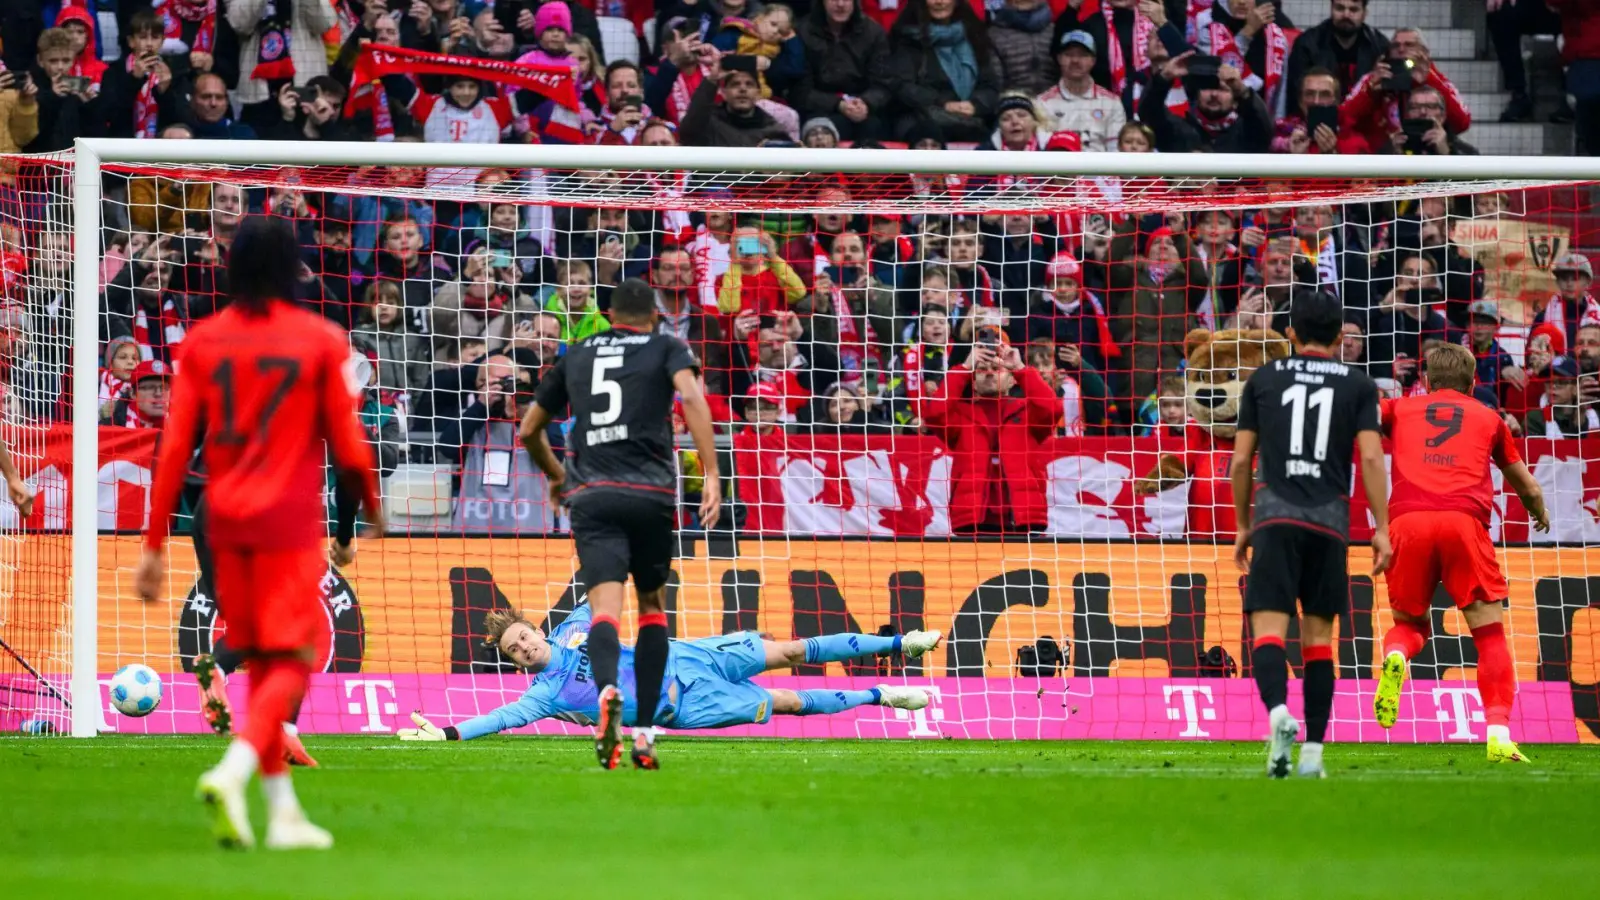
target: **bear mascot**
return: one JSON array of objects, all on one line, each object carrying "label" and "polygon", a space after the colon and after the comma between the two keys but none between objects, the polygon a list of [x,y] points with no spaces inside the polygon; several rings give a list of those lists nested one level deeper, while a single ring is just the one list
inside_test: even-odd
[{"label": "bear mascot", "polygon": [[1193,329],[1185,336],[1185,400],[1190,422],[1186,429],[1182,454],[1162,453],[1155,468],[1135,482],[1135,493],[1146,497],[1190,481],[1187,536],[1231,541],[1236,534],[1230,468],[1243,387],[1251,374],[1266,362],[1287,357],[1291,349],[1288,341],[1275,330],[1220,330]]}]

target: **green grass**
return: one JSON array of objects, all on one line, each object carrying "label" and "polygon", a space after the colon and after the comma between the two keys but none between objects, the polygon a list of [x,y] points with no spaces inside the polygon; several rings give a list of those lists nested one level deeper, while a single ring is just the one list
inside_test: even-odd
[{"label": "green grass", "polygon": [[226,854],[213,848],[191,793],[195,776],[219,756],[221,741],[190,738],[0,739],[0,892],[8,897],[327,898],[579,897],[816,898],[851,897],[1254,898],[1575,897],[1588,895],[1600,866],[1600,752],[1588,747],[1532,747],[1533,766],[1488,766],[1477,746],[1329,746],[1329,780],[1268,782],[1255,744],[669,741],[662,772],[601,772],[582,740],[498,738],[461,745],[409,745],[372,739],[311,737],[306,743],[324,766],[296,777],[311,818],[335,832],[338,848],[323,854]]}]

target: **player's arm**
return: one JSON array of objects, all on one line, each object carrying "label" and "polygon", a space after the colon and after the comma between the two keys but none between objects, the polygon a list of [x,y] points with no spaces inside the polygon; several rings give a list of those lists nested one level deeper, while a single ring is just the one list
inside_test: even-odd
[{"label": "player's arm", "polygon": [[170,531],[171,518],[177,508],[190,462],[200,438],[201,383],[204,376],[198,359],[192,359],[189,364],[179,367],[172,386],[172,395],[158,450],[151,493],[150,517],[145,537],[145,548],[135,576],[135,591],[141,600],[153,603],[161,589],[164,572],[164,546]]},{"label": "player's arm", "polygon": [[21,518],[26,518],[31,514],[34,497],[34,493],[27,485],[16,468],[12,457],[4,442],[0,440],[0,474],[4,477],[11,500],[17,507]]},{"label": "player's arm", "polygon": [[469,719],[457,725],[440,728],[432,723],[418,712],[413,712],[411,717],[416,729],[399,729],[396,734],[401,740],[430,742],[468,740],[523,726],[551,715],[553,708],[553,689],[548,683],[535,684],[518,700],[497,708],[486,714]]},{"label": "player's arm", "polygon": [[1358,402],[1357,449],[1363,489],[1376,527],[1371,540],[1373,555],[1372,575],[1377,576],[1389,567],[1392,555],[1388,534],[1389,517],[1387,503],[1388,478],[1382,444],[1379,402],[1375,385],[1370,385]]},{"label": "player's arm", "polygon": [[1491,447],[1491,458],[1501,471],[1505,481],[1516,493],[1538,532],[1549,532],[1549,517],[1545,506],[1542,488],[1529,470],[1507,425],[1503,420],[1497,423],[1496,434]]},{"label": "player's arm", "polygon": [[673,383],[681,399],[686,424],[698,452],[704,478],[699,511],[702,526],[708,530],[718,521],[721,503],[721,488],[711,411],[701,390],[694,368],[680,368],[673,374]]},{"label": "player's arm", "polygon": [[347,346],[339,340],[329,340],[329,361],[324,365],[319,403],[324,423],[324,432],[330,448],[336,481],[359,498],[367,511],[368,520],[381,534],[385,525],[378,489],[375,463],[360,422],[356,401],[360,388],[355,384]]}]

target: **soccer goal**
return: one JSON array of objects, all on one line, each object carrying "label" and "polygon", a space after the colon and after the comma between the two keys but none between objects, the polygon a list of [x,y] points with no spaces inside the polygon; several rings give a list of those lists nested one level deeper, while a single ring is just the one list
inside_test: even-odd
[{"label": "soccer goal", "polygon": [[[553,626],[583,597],[565,522],[515,442],[515,422],[540,374],[568,344],[602,328],[611,289],[624,277],[646,277],[659,293],[663,323],[697,352],[718,419],[725,516],[708,532],[690,522],[708,463],[679,445],[682,545],[668,599],[673,634],[686,639],[754,629],[781,640],[833,633],[942,629],[947,642],[925,659],[872,658],[769,675],[784,686],[927,685],[937,699],[916,714],[879,708],[735,729],[734,733],[806,737],[1258,739],[1266,727],[1253,684],[1226,470],[1241,379],[1275,353],[1298,292],[1333,291],[1349,311],[1341,356],[1366,367],[1391,397],[1418,391],[1418,359],[1434,341],[1465,341],[1478,353],[1481,394],[1516,421],[1556,526],[1534,535],[1514,495],[1500,493],[1491,529],[1511,584],[1509,627],[1520,688],[1513,727],[1524,741],[1593,741],[1600,732],[1600,590],[1600,506],[1600,305],[1591,295],[1596,162],[1561,158],[1236,156],[918,151],[81,140],[73,155],[7,159],[0,194],[7,281],[6,438],[39,499],[27,520],[6,505],[0,567],[0,727],[91,734],[202,732],[192,657],[226,650],[226,629],[186,539],[172,546],[168,601],[142,606],[131,592],[168,369],[188,327],[226,300],[226,245],[242,213],[290,217],[305,245],[304,299],[351,332],[391,526],[388,535],[361,537],[356,564],[323,580],[329,628],[299,724],[303,731],[390,735],[413,709],[454,721],[515,698],[528,682],[482,642],[484,613],[512,605]],[[1370,519],[1355,500],[1350,615],[1341,622],[1333,740],[1471,740],[1484,735],[1471,638],[1442,595],[1393,731],[1369,721],[1378,638],[1389,623],[1384,587],[1365,574]],[[128,663],[151,665],[165,682],[161,706],[142,719],[111,711],[103,683]]]}]

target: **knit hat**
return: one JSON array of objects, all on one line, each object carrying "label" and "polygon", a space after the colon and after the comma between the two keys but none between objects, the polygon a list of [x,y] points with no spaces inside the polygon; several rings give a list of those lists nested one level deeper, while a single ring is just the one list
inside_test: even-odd
[{"label": "knit hat", "polygon": [[549,0],[540,6],[535,14],[533,32],[535,36],[541,35],[547,30],[553,28],[561,29],[570,35],[573,29],[571,12],[563,0]]},{"label": "knit hat", "polygon": [[120,336],[111,339],[107,342],[102,363],[105,368],[110,368],[118,350],[124,345],[138,346],[137,342],[131,337],[127,336]]},{"label": "knit hat", "polygon": [[1155,242],[1164,237],[1170,239],[1174,237],[1172,229],[1164,225],[1150,232],[1147,236],[1144,245],[1144,253],[1148,255]]},{"label": "knit hat", "polygon": [[1049,262],[1046,268],[1047,281],[1053,281],[1059,278],[1066,277],[1081,280],[1081,263],[1069,252],[1059,252]]},{"label": "knit hat", "polygon": [[1011,110],[1021,110],[1037,117],[1034,104],[1032,99],[1024,96],[1014,95],[1001,97],[995,112],[996,118]]},{"label": "knit hat", "polygon": [[1539,324],[1531,329],[1527,338],[1530,345],[1534,338],[1543,335],[1547,337],[1550,343],[1551,351],[1554,355],[1560,356],[1566,352],[1566,335],[1564,329],[1560,326],[1549,322]]},{"label": "knit hat", "polygon": [[831,132],[836,140],[840,140],[841,136],[838,126],[830,119],[826,117],[818,116],[805,121],[801,128],[800,133],[802,140],[813,131],[819,129]]}]

